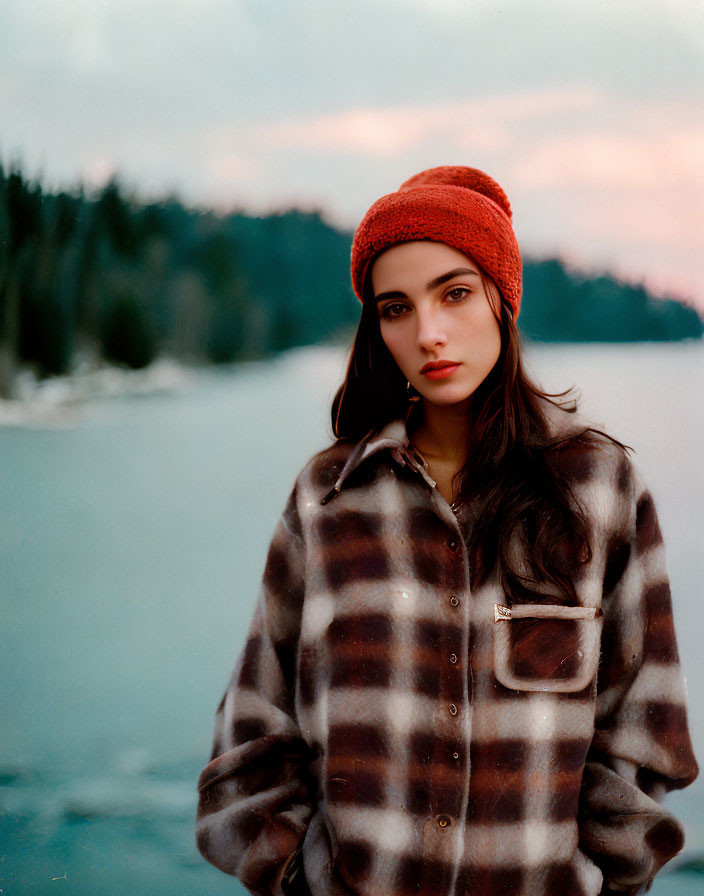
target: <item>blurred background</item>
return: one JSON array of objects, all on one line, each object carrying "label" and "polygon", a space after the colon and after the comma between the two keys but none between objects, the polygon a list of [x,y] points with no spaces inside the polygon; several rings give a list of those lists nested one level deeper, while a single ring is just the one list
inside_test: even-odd
[{"label": "blurred background", "polygon": [[[0,662],[0,892],[219,894],[245,891],[198,856],[193,835],[197,776],[209,757],[213,716],[248,627],[270,537],[300,466],[331,440],[329,412],[360,311],[348,278],[352,232],[371,203],[423,167],[470,164],[496,177],[510,198],[524,263],[525,292],[519,322],[533,375],[548,390],[578,386],[584,412],[629,445],[655,496],[668,549],[677,631],[689,689],[691,727],[700,762],[704,756],[704,657],[701,652],[704,509],[702,386],[704,370],[704,5],[699,0],[565,1],[360,0],[355,4],[306,0],[5,0],[0,11],[0,532],[2,646]],[[687,828],[687,847],[650,891],[657,896],[701,893],[704,876],[704,781],[667,800]]]}]

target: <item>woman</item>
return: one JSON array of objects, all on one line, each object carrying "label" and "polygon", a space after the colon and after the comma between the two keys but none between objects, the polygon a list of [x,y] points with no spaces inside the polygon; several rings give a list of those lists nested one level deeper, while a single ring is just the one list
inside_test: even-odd
[{"label": "woman", "polygon": [[689,738],[662,540],[653,501],[623,446],[532,385],[522,367],[515,321],[521,302],[521,257],[512,228],[510,204],[499,184],[475,168],[441,167],[422,172],[372,206],[354,236],[351,279],[363,311],[345,380],[332,405],[334,444],[311,459],[297,479],[272,541],[250,633],[218,711],[212,759],[201,774],[197,840],[204,856],[256,893],[364,894],[579,896],[639,892],[683,845],[682,826],[659,802],[666,791],[689,784],[698,773]]}]

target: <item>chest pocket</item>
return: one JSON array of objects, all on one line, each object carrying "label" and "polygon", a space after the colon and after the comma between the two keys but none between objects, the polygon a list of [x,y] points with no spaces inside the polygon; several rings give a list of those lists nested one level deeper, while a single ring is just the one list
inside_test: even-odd
[{"label": "chest pocket", "polygon": [[494,604],[494,653],[495,675],[499,682],[509,689],[531,691],[568,692],[581,691],[593,681],[597,672],[602,621],[601,611],[594,607],[570,606],[541,603],[506,606]]}]

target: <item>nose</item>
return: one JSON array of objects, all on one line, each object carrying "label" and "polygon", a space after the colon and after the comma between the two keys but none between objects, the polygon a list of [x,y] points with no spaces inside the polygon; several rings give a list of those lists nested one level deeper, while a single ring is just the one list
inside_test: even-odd
[{"label": "nose", "polygon": [[417,344],[420,349],[425,350],[431,350],[447,343],[447,338],[444,325],[441,320],[441,316],[432,307],[419,307],[417,313]]}]

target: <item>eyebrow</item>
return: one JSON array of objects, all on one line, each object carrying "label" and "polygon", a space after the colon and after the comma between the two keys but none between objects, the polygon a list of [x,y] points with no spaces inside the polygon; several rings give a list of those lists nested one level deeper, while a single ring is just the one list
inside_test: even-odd
[{"label": "eyebrow", "polygon": [[[478,271],[468,268],[456,268],[433,279],[427,283],[426,290],[431,291],[454,277],[461,275],[473,275],[479,277]],[[394,298],[407,298],[406,294],[398,290],[396,291],[389,291],[381,293],[374,298],[377,303],[385,299]]]}]

